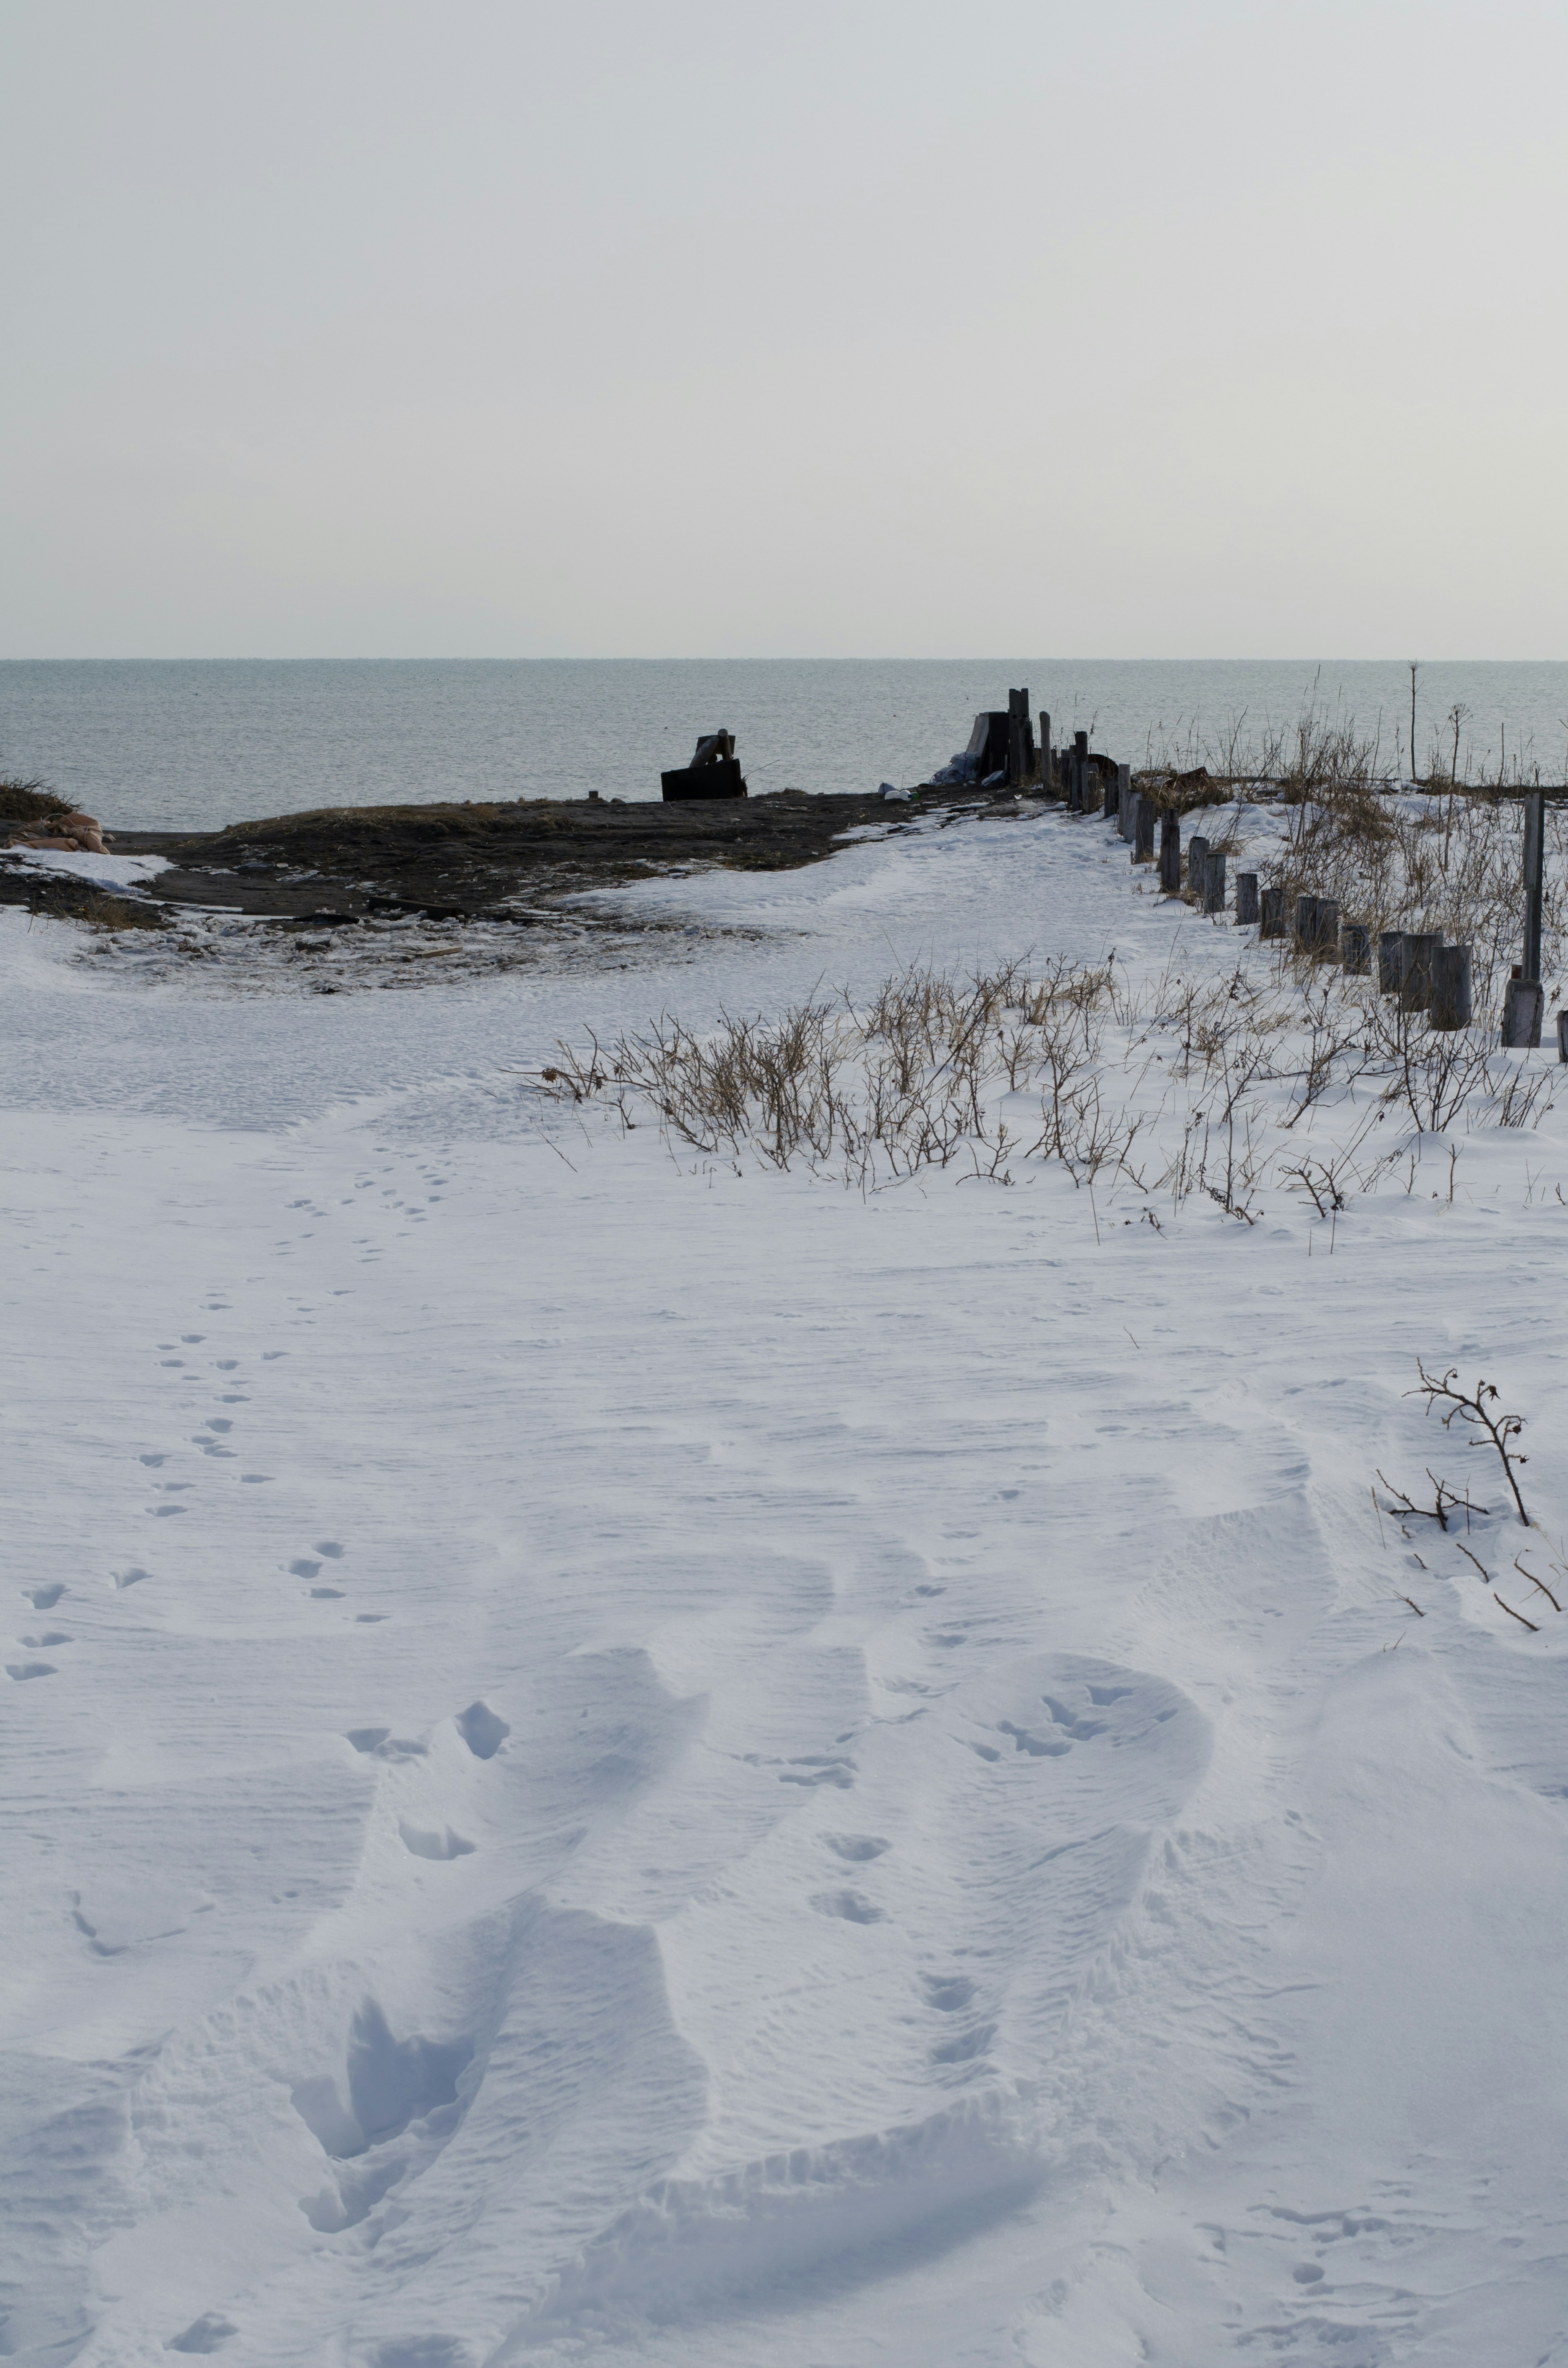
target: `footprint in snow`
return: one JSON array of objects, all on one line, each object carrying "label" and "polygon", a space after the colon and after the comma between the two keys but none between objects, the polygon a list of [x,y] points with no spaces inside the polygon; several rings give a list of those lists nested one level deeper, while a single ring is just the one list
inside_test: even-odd
[{"label": "footprint in snow", "polygon": [[456,1723],[465,1743],[472,1755],[485,1760],[492,1759],[511,1732],[510,1725],[502,1719],[481,1700],[474,1702],[457,1717]]},{"label": "footprint in snow", "polygon": [[[140,1566],[131,1566],[126,1569],[113,1574],[113,1581],[117,1590],[124,1590],[142,1582],[149,1577],[148,1571]],[[40,1602],[36,1608],[49,1608]]]},{"label": "footprint in snow", "polygon": [[24,1596],[32,1605],[35,1611],[44,1611],[53,1608],[66,1590],[62,1583],[52,1583],[21,1590]]},{"label": "footprint in snow", "polygon": [[434,1861],[446,1861],[474,1853],[477,1846],[447,1827],[434,1830],[417,1828],[400,1818],[399,1832],[405,1848],[413,1855]]},{"label": "footprint in snow", "polygon": [[42,1660],[29,1660],[17,1663],[6,1663],[5,1667],[6,1677],[14,1682],[22,1682],[57,1673],[53,1665]]},{"label": "footprint in snow", "polygon": [[843,1860],[851,1862],[869,1862],[885,1853],[892,1845],[881,1837],[862,1835],[828,1835],[823,1836],[828,1848]]},{"label": "footprint in snow", "polygon": [[71,1635],[63,1632],[49,1631],[38,1635],[24,1635],[20,1640],[25,1648],[35,1651],[45,1650],[62,1646],[73,1641]]}]

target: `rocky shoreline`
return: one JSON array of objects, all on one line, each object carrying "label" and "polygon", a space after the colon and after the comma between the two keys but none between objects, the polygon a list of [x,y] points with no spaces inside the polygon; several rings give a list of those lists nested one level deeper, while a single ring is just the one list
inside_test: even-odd
[{"label": "rocky shoreline", "polygon": [[817,795],[790,791],[753,798],[672,803],[581,800],[317,809],[197,834],[115,830],[105,835],[112,853],[162,857],[168,865],[146,889],[130,894],[0,858],[0,902],[115,928],[162,926],[192,910],[242,915],[290,931],[406,916],[446,922],[535,923],[557,918],[562,897],[715,865],[752,871],[789,870],[822,861],[851,837],[900,830],[934,811],[946,822],[1017,805],[1010,791],[926,788],[914,803],[891,804],[878,796]]}]

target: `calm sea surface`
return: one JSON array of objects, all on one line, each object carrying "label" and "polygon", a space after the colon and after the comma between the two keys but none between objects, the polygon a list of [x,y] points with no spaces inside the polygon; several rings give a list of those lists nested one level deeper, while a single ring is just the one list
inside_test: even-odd
[{"label": "calm sea surface", "polygon": [[[981,661],[0,662],[0,777],[39,777],[113,827],[204,827],[319,805],[582,795],[657,798],[661,769],[687,762],[699,732],[731,729],[753,790],[858,791],[921,780],[965,744],[976,711],[1006,706],[1008,688],[1026,685],[1058,733],[1088,726],[1096,746],[1133,764],[1165,753],[1192,762],[1224,748],[1239,718],[1243,745],[1296,719],[1312,700],[1381,734],[1392,767],[1397,729],[1409,763],[1409,668],[1393,662],[1059,662],[1018,658]],[[1435,738],[1449,757],[1452,709],[1460,707],[1460,771],[1494,773],[1501,757],[1561,783],[1568,762],[1568,663],[1457,663],[1423,666],[1417,682],[1416,745],[1425,768]]]}]

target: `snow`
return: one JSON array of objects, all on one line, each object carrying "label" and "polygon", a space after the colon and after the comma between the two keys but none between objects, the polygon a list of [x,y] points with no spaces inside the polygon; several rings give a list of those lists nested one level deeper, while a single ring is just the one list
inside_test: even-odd
[{"label": "snow", "polygon": [[101,854],[63,850],[10,848],[7,860],[24,868],[75,877],[109,889],[123,889],[142,886],[170,867],[168,859],[110,851]]},{"label": "snow", "polygon": [[[116,964],[70,926],[4,912],[7,1560],[1,2297],[8,2357],[127,2368],[194,2352],[254,2368],[447,2368],[605,2359],[671,2368],[950,2368],[1567,2362],[1560,1912],[1568,1861],[1563,1622],[1511,1621],[1447,1534],[1376,1511],[1375,1473],[1415,1488],[1429,1464],[1493,1508],[1463,1538],[1493,1575],[1568,1560],[1561,1306],[1568,1112],[1424,1141],[1328,1223],[1274,1173],[1243,1224],[1200,1192],[1176,1205],[1026,1160],[1012,1190],[937,1168],[876,1191],[691,1146],[540,1087],[558,1042],[870,986],[904,962],[1115,957],[1128,985],[1274,973],[1247,934],[1156,901],[1102,823],[1058,815],[942,829],[929,817],[792,874],[710,873],[626,891],[624,968],[538,967],[328,998]],[[1504,1519],[1500,1477],[1409,1399],[1417,1360],[1493,1378],[1527,1418],[1528,1531]]]}]

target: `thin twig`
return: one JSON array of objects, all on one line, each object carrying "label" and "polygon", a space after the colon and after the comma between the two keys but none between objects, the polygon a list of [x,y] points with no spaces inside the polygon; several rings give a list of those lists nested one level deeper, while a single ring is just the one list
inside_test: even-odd
[{"label": "thin twig", "polygon": [[1551,1589],[1540,1580],[1525,1567],[1519,1558],[1515,1556],[1515,1567],[1535,1586],[1552,1604],[1553,1608],[1561,1613],[1562,1607]]},{"label": "thin twig", "polygon": [[1503,1609],[1532,1633],[1540,1633],[1537,1623],[1532,1622],[1508,1606],[1494,1589],[1494,1596]]}]

